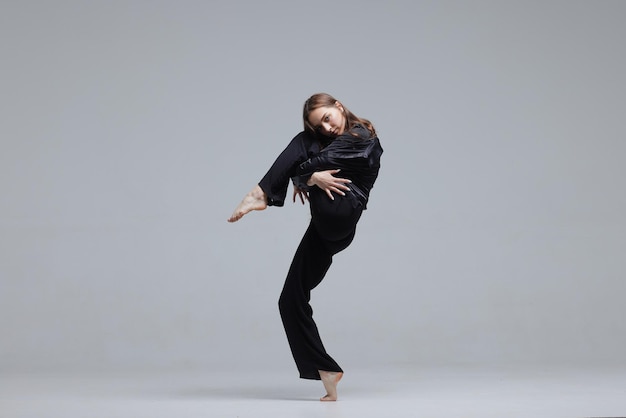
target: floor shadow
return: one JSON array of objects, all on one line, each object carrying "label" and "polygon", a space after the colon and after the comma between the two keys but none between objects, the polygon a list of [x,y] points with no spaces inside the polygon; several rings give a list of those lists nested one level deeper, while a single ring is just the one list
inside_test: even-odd
[{"label": "floor shadow", "polygon": [[[319,402],[319,397],[309,396],[301,389],[278,387],[244,386],[237,386],[235,387],[201,387],[184,389],[172,394],[177,397],[192,398],[203,398],[215,400],[218,399],[241,400],[270,400],[293,401],[315,401]],[[320,392],[324,390],[320,387]]]}]

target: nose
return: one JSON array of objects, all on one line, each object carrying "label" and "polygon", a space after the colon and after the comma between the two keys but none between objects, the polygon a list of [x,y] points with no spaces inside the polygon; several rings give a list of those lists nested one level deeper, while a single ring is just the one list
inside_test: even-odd
[{"label": "nose", "polygon": [[326,133],[330,133],[332,128],[329,123],[326,122],[322,124],[322,126],[324,130]]}]

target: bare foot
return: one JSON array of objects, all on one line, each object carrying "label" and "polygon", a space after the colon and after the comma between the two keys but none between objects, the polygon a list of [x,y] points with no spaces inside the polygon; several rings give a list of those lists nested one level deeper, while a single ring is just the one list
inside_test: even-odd
[{"label": "bare foot", "polygon": [[228,220],[228,222],[234,222],[239,220],[246,214],[254,210],[262,210],[266,209],[267,205],[267,198],[264,192],[261,187],[257,185],[246,195],[237,207],[231,216]]},{"label": "bare foot", "polygon": [[319,370],[320,376],[325,389],[326,389],[327,393],[324,397],[320,398],[320,401],[337,401],[337,385],[343,376],[343,372],[332,372]]}]

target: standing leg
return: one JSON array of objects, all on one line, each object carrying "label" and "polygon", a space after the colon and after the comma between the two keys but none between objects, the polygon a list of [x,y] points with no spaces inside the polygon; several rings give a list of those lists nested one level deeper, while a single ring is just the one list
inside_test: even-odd
[{"label": "standing leg", "polygon": [[279,301],[279,308],[291,350],[301,378],[321,380],[319,370],[342,372],[341,368],[327,353],[323,345],[316,325],[312,317],[313,311],[309,303],[311,290],[321,282],[332,262],[332,255],[327,249],[312,223],[310,224],[297,250],[288,273]]}]

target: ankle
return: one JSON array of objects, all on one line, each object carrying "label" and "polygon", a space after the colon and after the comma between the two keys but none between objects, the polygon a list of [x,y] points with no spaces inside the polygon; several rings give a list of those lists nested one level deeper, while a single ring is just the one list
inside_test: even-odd
[{"label": "ankle", "polygon": [[262,200],[266,202],[267,202],[267,198],[265,193],[262,188],[258,185],[257,185],[250,191],[249,195],[254,198],[258,200]]}]

